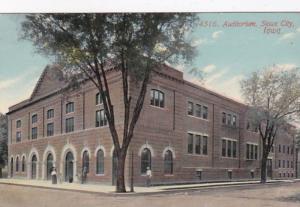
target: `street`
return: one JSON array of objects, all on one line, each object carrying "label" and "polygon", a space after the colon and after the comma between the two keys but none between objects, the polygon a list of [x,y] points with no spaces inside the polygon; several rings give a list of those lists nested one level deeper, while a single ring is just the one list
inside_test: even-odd
[{"label": "street", "polygon": [[234,186],[217,188],[182,191],[151,195],[136,195],[108,196],[97,194],[45,189],[37,188],[16,186],[12,185],[0,184],[0,207],[54,207],[73,207],[114,206],[112,207],[120,206],[127,207],[132,206],[139,207],[137,206],[166,207],[180,206],[191,207],[218,207],[222,206],[227,207],[239,207],[243,206],[247,207],[268,206],[276,207],[283,206],[300,206],[300,182],[288,183],[262,185]]}]

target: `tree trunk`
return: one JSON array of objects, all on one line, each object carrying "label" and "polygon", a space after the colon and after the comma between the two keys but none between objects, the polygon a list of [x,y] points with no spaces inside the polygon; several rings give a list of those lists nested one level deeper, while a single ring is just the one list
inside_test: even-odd
[{"label": "tree trunk", "polygon": [[127,151],[123,150],[121,150],[121,151],[118,158],[117,169],[117,177],[116,188],[116,192],[120,193],[125,192],[126,192],[125,179],[125,163]]},{"label": "tree trunk", "polygon": [[2,167],[0,167],[0,178],[2,178],[3,177],[2,172]]},{"label": "tree trunk", "polygon": [[266,183],[267,179],[267,159],[268,155],[267,150],[265,144],[263,144],[263,150],[261,164],[261,183]]}]

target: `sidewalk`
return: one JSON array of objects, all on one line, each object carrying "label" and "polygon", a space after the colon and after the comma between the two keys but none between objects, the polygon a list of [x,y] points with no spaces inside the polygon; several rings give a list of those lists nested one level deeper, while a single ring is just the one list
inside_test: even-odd
[{"label": "sidewalk", "polygon": [[[0,184],[16,185],[21,186],[35,187],[49,189],[64,190],[77,192],[96,193],[111,195],[115,194],[115,186],[98,184],[89,184],[67,183],[61,183],[54,185],[49,181],[36,180],[14,179],[0,179]],[[235,182],[226,182],[210,183],[192,184],[174,185],[170,185],[147,187],[134,187],[135,193],[125,193],[128,194],[147,194],[167,192],[179,190],[190,189],[211,188],[222,187],[237,186],[253,184],[259,184],[259,181],[239,181]],[[295,179],[296,180],[271,180],[267,183],[289,182],[300,181]],[[127,187],[127,191],[131,188]]]}]

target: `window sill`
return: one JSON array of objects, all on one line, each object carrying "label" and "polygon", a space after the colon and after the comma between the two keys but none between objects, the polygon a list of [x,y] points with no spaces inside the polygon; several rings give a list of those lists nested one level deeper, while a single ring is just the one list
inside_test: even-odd
[{"label": "window sill", "polygon": [[223,156],[220,158],[225,159],[231,159],[238,160],[238,158],[236,157],[225,157]]},{"label": "window sill", "polygon": [[96,175],[94,176],[101,177],[105,176],[105,174],[94,174]]},{"label": "window sill", "polygon": [[192,153],[194,154],[188,153],[184,154],[190,156],[203,157],[208,157],[208,154],[198,154]]},{"label": "window sill", "polygon": [[155,109],[167,110],[167,108],[163,107],[155,106],[150,104],[150,107],[157,108]]},{"label": "window sill", "polygon": [[74,111],[70,112],[69,112],[64,115],[67,115],[74,114],[76,112]]},{"label": "window sill", "polygon": [[188,117],[195,118],[201,120],[209,122],[208,121],[210,120],[206,119],[205,119],[201,117],[199,117],[192,115],[187,114]]},{"label": "window sill", "polygon": [[173,174],[164,174],[165,177],[173,177],[175,175]]}]

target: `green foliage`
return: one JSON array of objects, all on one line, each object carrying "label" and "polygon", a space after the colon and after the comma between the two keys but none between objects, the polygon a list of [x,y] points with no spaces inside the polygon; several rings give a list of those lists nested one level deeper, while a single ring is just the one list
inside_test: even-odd
[{"label": "green foliage", "polygon": [[36,47],[38,52],[43,53],[49,56],[55,56],[59,63],[64,65],[74,73],[74,68],[80,69],[79,66],[92,76],[96,60],[103,65],[114,65],[125,64],[129,71],[129,75],[136,79],[140,80],[144,75],[145,71],[155,67],[158,64],[167,61],[171,63],[180,63],[178,62],[190,63],[195,53],[195,49],[185,38],[186,33],[191,30],[197,18],[195,14],[185,13],[145,13],[127,13],[111,14],[108,13],[104,14],[34,14],[26,15],[26,20],[22,23],[23,33],[23,38],[31,40]]},{"label": "green foliage", "polygon": [[8,151],[7,146],[7,138],[8,134],[7,121],[7,116],[0,113],[0,167],[4,167],[6,165],[7,161],[7,156]]}]

